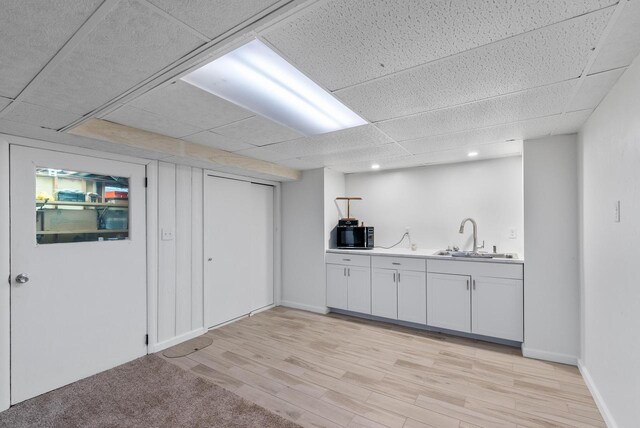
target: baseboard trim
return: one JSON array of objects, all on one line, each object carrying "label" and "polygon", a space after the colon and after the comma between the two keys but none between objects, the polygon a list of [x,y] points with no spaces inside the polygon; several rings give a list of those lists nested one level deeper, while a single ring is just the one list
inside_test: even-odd
[{"label": "baseboard trim", "polygon": [[523,345],[522,350],[523,356],[529,358],[542,360],[577,366],[578,362],[578,358],[576,356],[565,354],[546,351],[528,348]]},{"label": "baseboard trim", "polygon": [[610,411],[598,389],[595,384],[588,370],[581,359],[579,359],[577,364],[580,372],[588,388],[591,393],[598,408],[608,428],[618,428],[618,425],[615,421]]},{"label": "baseboard trim", "polygon": [[155,353],[163,350],[188,340],[199,336],[206,333],[208,329],[200,328],[183,334],[161,342],[151,345],[150,343],[148,353]]},{"label": "baseboard trim", "polygon": [[329,311],[327,307],[319,307],[310,305],[302,304],[290,301],[280,301],[279,306],[289,307],[290,308],[303,310],[311,312],[323,314],[327,314]]}]

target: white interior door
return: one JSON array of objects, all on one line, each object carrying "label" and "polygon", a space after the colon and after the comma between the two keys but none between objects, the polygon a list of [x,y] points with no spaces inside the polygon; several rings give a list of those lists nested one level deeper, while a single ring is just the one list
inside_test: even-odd
[{"label": "white interior door", "polygon": [[274,299],[273,282],[273,242],[274,227],[273,188],[245,181],[207,175],[205,183],[204,212],[205,286],[205,322],[207,327],[215,326],[247,314],[256,309],[273,304]]},{"label": "white interior door", "polygon": [[[17,146],[11,146],[10,174],[11,222],[11,402],[16,403],[147,354],[145,336],[147,331],[146,298],[145,166]],[[87,212],[98,207],[82,202],[78,205],[68,204],[65,209],[49,202],[46,215],[36,212],[36,168],[50,168],[58,181],[56,170],[74,171],[128,179],[128,225],[123,225],[121,217],[109,215],[108,232],[97,232],[102,226],[95,221],[106,218]],[[113,240],[117,236],[126,236],[116,230],[128,228],[128,238]],[[28,275],[28,283],[19,283],[19,274]],[[58,236],[67,237],[70,242],[57,242]],[[44,231],[42,218],[53,231]],[[93,224],[86,222],[94,215]],[[93,227],[97,233],[89,233]]]}]

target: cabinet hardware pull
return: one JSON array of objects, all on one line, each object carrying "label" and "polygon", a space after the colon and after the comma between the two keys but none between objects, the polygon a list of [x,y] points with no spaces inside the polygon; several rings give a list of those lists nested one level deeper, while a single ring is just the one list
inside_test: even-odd
[{"label": "cabinet hardware pull", "polygon": [[393,281],[395,284],[396,280],[396,274],[394,271],[393,276]]},{"label": "cabinet hardware pull", "polygon": [[398,273],[398,282],[400,282],[401,275],[400,277],[400,275],[402,274]]},{"label": "cabinet hardware pull", "polygon": [[351,261],[351,259],[343,259],[343,261]]},{"label": "cabinet hardware pull", "polygon": [[346,269],[348,268],[345,267],[343,272],[343,276],[346,276]]},{"label": "cabinet hardware pull", "polygon": [[466,283],[466,289],[469,290],[469,281],[467,278]]},{"label": "cabinet hardware pull", "polygon": [[350,277],[350,268],[347,268],[347,276]]},{"label": "cabinet hardware pull", "polygon": [[401,265],[401,263],[396,262],[392,262],[393,265]]},{"label": "cabinet hardware pull", "polygon": [[473,290],[477,289],[476,288],[476,281],[474,278],[473,283]]}]

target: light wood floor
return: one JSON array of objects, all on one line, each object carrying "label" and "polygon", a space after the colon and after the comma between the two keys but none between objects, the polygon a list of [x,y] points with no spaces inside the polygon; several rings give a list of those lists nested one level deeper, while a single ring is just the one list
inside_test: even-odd
[{"label": "light wood floor", "polygon": [[207,333],[214,341],[212,345],[188,356],[169,361],[303,426],[312,427],[495,427],[606,427],[583,380],[575,367],[523,358],[517,349],[482,342],[335,315],[326,316],[284,308],[275,308]]}]

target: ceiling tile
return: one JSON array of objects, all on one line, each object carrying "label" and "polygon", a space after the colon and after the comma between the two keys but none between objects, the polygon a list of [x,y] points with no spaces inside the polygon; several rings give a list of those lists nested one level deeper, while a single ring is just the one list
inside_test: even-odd
[{"label": "ceiling tile", "polygon": [[236,151],[235,153],[253,158],[254,158],[271,162],[275,162],[283,160],[289,158],[288,156],[272,151],[267,148],[261,147],[255,147],[253,148]]},{"label": "ceiling tile", "polygon": [[45,2],[38,0],[3,0],[2,5],[2,13],[0,13],[0,55],[0,77],[0,95],[13,98],[17,96],[57,52],[73,35],[91,15],[102,2],[102,0],[75,1],[71,0],[49,0]]},{"label": "ceiling tile", "polygon": [[314,162],[323,162],[325,166],[329,166],[339,164],[362,161],[379,161],[406,156],[408,153],[395,143],[391,143],[383,145],[346,151],[342,152],[323,155],[315,155],[301,158],[304,160]]},{"label": "ceiling tile", "polygon": [[203,145],[228,151],[234,151],[243,150],[255,147],[253,145],[240,142],[229,137],[224,136],[208,131],[201,132],[181,138],[184,140]]},{"label": "ceiling tile", "polygon": [[11,100],[9,99],[0,97],[0,112],[7,106],[11,103]]},{"label": "ceiling tile", "polygon": [[75,114],[47,108],[23,102],[16,102],[3,116],[4,119],[56,130],[62,128],[82,117]]},{"label": "ceiling tile", "polygon": [[[422,162],[413,155],[408,155],[377,162],[380,166],[379,170],[399,169],[420,166]],[[344,173],[373,172],[371,166],[373,162],[371,161],[366,161],[362,162],[356,162],[332,165],[330,168]]]},{"label": "ceiling tile", "polygon": [[404,141],[400,143],[403,147],[415,154],[427,153],[473,146],[474,145],[490,143],[504,142],[511,139],[520,140],[536,138],[542,137],[550,134],[554,127],[557,127],[561,114],[556,115],[485,128],[449,134]]},{"label": "ceiling tile", "polygon": [[558,122],[553,131],[554,135],[566,134],[570,134],[578,132],[582,126],[586,121],[589,117],[593,111],[593,109],[589,109],[587,110],[583,110],[565,113],[562,118],[558,120]]},{"label": "ceiling tile", "polygon": [[299,138],[301,134],[260,116],[255,116],[242,120],[223,126],[211,130],[218,134],[229,137],[242,142],[258,146]]},{"label": "ceiling tile", "polygon": [[579,77],[588,61],[588,57],[605,27],[613,9],[609,8],[483,47],[406,71],[335,92],[337,96],[364,117],[372,121],[377,121],[427,111],[527,89]]},{"label": "ceiling tile", "polygon": [[622,13],[615,23],[590,70],[590,74],[630,65],[633,60],[640,54],[640,2],[636,0],[634,1],[626,1]]},{"label": "ceiling tile", "polygon": [[444,57],[558,22],[614,4],[616,0],[591,0],[578,2],[570,0],[548,0],[531,2],[511,0],[443,1],[405,0],[361,0],[357,1],[324,1],[266,30],[262,35],[283,53],[297,66],[315,80],[333,90],[346,87]]},{"label": "ceiling tile", "polygon": [[399,141],[443,134],[519,121],[539,117],[562,113],[564,106],[578,80],[568,81],[498,97],[462,105],[409,116],[377,123],[379,127],[391,137]]},{"label": "ceiling tile", "polygon": [[133,0],[121,0],[111,13],[107,15],[94,31],[63,60],[25,100],[29,102],[79,114],[85,114],[111,100],[175,61],[203,43],[184,28],[158,12]]},{"label": "ceiling tile", "polygon": [[278,0],[244,0],[239,2],[224,0],[185,0],[181,1],[169,0],[149,0],[149,1],[193,28],[212,39],[238,25],[272,5],[278,2]]},{"label": "ceiling tile", "polygon": [[164,135],[175,138],[179,138],[196,133],[201,131],[201,129],[156,115],[156,114],[125,105],[103,117],[103,119],[136,128]]},{"label": "ceiling tile", "polygon": [[574,111],[578,110],[591,109],[595,108],[614,85],[626,69],[617,69],[609,71],[587,76],[575,97],[567,109],[567,111]]},{"label": "ceiling tile", "polygon": [[361,126],[325,134],[312,136],[275,144],[268,146],[270,150],[289,155],[292,157],[298,157],[323,154],[327,154],[359,148],[375,146],[389,143],[394,141],[377,129],[372,125]]},{"label": "ceiling tile", "polygon": [[[425,165],[431,164],[460,162],[469,161],[475,161],[500,157],[513,156],[522,154],[522,141],[514,141],[512,142],[501,142],[472,146],[468,148],[462,148],[422,154],[415,156],[416,160]],[[479,155],[470,159],[468,155],[470,149],[478,151]]]},{"label": "ceiling tile", "polygon": [[178,80],[174,83],[153,89],[130,103],[133,106],[150,112],[204,129],[211,129],[253,116],[253,113],[248,111],[210,93],[202,90],[184,82]]}]

